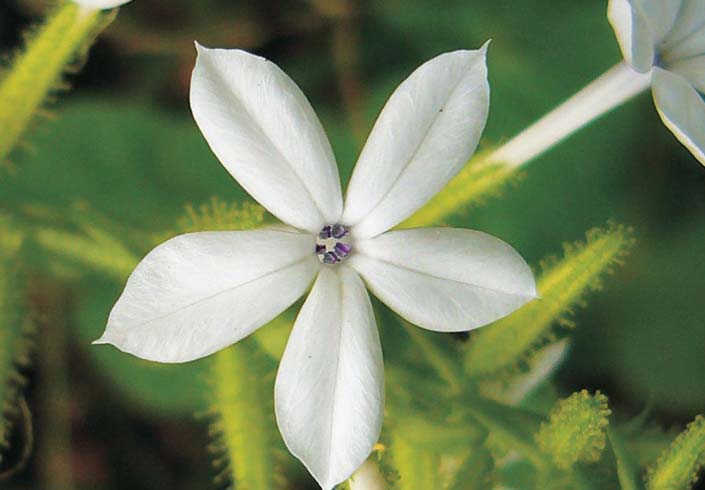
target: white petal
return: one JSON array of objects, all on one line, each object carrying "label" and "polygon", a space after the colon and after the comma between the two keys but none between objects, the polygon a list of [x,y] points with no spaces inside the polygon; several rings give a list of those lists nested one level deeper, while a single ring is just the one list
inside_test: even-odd
[{"label": "white petal", "polygon": [[639,6],[649,24],[654,41],[654,45],[660,44],[673,28],[682,6],[683,0],[632,0],[634,4]]},{"label": "white petal", "polygon": [[669,66],[669,70],[682,76],[697,90],[705,94],[705,55],[679,61]]},{"label": "white petal", "polygon": [[626,62],[632,65],[635,70],[644,73],[648,72],[652,66],[655,53],[655,41],[649,23],[641,9],[636,6],[635,2],[628,0],[610,0],[608,8],[608,19],[613,28],[623,56]]},{"label": "white petal", "polygon": [[109,343],[124,351],[145,359],[162,362],[185,362],[208,355],[241,339],[272,319],[298,299],[306,290],[320,265],[313,252],[314,245],[312,235],[262,229],[250,231],[226,232],[202,232],[178,236],[158,246],[143,259],[130,276],[124,291],[111,312],[105,334],[95,343]]},{"label": "white petal", "polygon": [[702,55],[705,55],[705,25],[700,30],[689,36],[681,42],[672,47],[667,53],[669,64],[676,61]]},{"label": "white petal", "polygon": [[684,56],[690,56],[700,54],[705,54],[705,50],[698,51],[697,46],[702,44],[705,37],[705,3],[701,0],[683,0],[681,8],[673,28],[664,41],[661,48],[670,60],[676,60]]},{"label": "white petal", "polygon": [[82,6],[93,9],[111,9],[130,2],[132,0],[74,0],[74,2]]},{"label": "white petal", "polygon": [[355,251],[348,261],[361,275],[373,293],[393,310],[411,322],[427,329],[447,332],[464,331],[479,327],[505,316],[536,297],[536,287],[530,268],[515,250],[501,240],[477,231],[447,228],[427,228],[388,232],[376,238],[355,243]]},{"label": "white petal", "polygon": [[699,160],[701,164],[705,165],[705,102],[693,87],[680,75],[656,68],[652,77],[653,95],[656,107],[663,122],[686,148]]},{"label": "white petal", "polygon": [[324,223],[332,224],[338,222],[342,209],[342,200],[338,173],[332,150],[318,118],[304,95],[292,80],[272,62],[239,50],[208,49],[197,45],[198,57],[192,78],[191,91],[191,108],[196,121],[211,148],[225,167],[252,197],[283,221],[297,228],[318,232]]},{"label": "white petal", "polygon": [[278,424],[289,451],[302,461],[324,490],[328,490],[349,477],[367,458],[378,438],[382,424],[384,397],[383,366],[381,347],[370,300],[362,282],[355,272],[344,266],[322,269],[317,280],[296,321],[278,371],[275,389],[275,405]]},{"label": "white petal", "polygon": [[343,223],[355,226],[355,236],[360,237],[371,237],[389,229],[409,216],[445,186],[470,158],[476,147],[486,122],[489,100],[486,63],[486,47],[475,51],[457,51],[441,55],[427,62],[411,74],[396,90],[383,109],[360,156],[348,187]]}]

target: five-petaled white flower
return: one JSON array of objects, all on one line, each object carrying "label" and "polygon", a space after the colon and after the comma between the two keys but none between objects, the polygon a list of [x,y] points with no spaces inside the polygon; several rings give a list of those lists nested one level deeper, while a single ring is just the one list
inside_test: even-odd
[{"label": "five-petaled white flower", "polygon": [[164,362],[183,362],[206,356],[245,337],[289,307],[315,282],[296,320],[278,370],[275,389],[275,409],[279,428],[287,445],[326,490],[347,478],[368,456],[379,435],[383,416],[384,390],[382,351],[371,304],[365,285],[395,312],[420,327],[442,332],[467,331],[501,318],[535,297],[535,283],[528,265],[507,243],[477,231],[443,228],[388,231],[422,206],[448,182],[471,156],[486,122],[489,99],[484,49],[444,53],[421,66],[396,90],[384,108],[360,156],[350,182],[344,205],[333,151],[311,106],[296,84],[273,63],[242,51],[199,48],[191,86],[191,105],[195,119],[215,155],[251,196],[287,225],[246,231],[192,233],[176,237],[152,250],[135,269],[112,312],[100,341],[145,359]]},{"label": "five-petaled white flower", "polygon": [[698,91],[705,93],[705,0],[610,0],[608,14],[625,60],[639,73],[651,72],[653,97],[658,111],[664,123],[678,139],[705,166],[705,103]]}]

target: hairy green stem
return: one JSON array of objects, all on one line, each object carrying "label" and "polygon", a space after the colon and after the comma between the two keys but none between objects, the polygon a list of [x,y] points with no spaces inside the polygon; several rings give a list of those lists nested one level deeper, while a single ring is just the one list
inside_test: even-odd
[{"label": "hairy green stem", "polygon": [[18,391],[24,380],[18,370],[19,365],[26,364],[29,349],[28,334],[27,330],[29,323],[22,320],[24,285],[21,279],[18,264],[20,251],[23,241],[23,236],[9,226],[5,217],[0,214],[0,460],[2,460],[2,449],[7,445],[11,427],[11,421],[17,413],[17,405]]},{"label": "hairy green stem", "polygon": [[464,365],[469,375],[476,378],[498,374],[517,365],[536,349],[545,339],[550,337],[554,325],[558,323],[567,324],[566,316],[584,297],[588,291],[601,288],[601,280],[624,256],[633,243],[633,234],[630,229],[610,223],[607,228],[588,231],[586,242],[564,246],[565,252],[563,259],[550,261],[538,281],[538,288],[541,298],[524,306],[519,310],[489,326],[474,332],[468,347]]},{"label": "hairy green stem", "polygon": [[26,47],[17,54],[0,84],[0,162],[4,161],[25,133],[48,95],[56,88],[61,76],[80,55],[84,53],[98,33],[112,20],[112,16],[96,10],[87,10],[72,2],[68,2],[59,6],[29,38]]},{"label": "hairy green stem", "polygon": [[236,488],[255,490],[268,490],[276,488],[276,478],[274,449],[276,437],[272,430],[274,423],[271,416],[273,409],[271,405],[271,385],[262,382],[274,369],[264,354],[260,353],[256,343],[251,339],[246,342],[234,345],[215,354],[212,358],[210,379],[212,383],[212,409],[217,418],[213,428],[218,437],[215,446],[216,452],[224,458],[224,479],[234,484]]}]

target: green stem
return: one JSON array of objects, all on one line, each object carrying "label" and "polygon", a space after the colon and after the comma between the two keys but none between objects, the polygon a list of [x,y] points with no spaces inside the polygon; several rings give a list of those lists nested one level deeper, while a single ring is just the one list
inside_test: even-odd
[{"label": "green stem", "polygon": [[638,470],[633,463],[622,438],[613,428],[607,426],[607,436],[615,458],[618,477],[621,490],[643,490],[643,485],[638,475]]},{"label": "green stem", "polygon": [[17,368],[21,365],[26,364],[29,350],[28,329],[29,322],[22,320],[24,285],[18,265],[20,252],[24,238],[5,222],[5,217],[0,214],[0,462],[2,458],[2,450],[6,447],[11,429],[11,420],[17,418],[17,403],[20,387],[25,382]]},{"label": "green stem", "polygon": [[472,395],[466,395],[466,409],[471,416],[509,447],[518,451],[539,470],[545,470],[552,467],[549,461],[537,449],[534,436],[537,432],[543,419],[540,415],[517,408],[501,404],[488,399]]},{"label": "green stem", "polygon": [[49,490],[70,490],[75,488],[72,466],[73,450],[71,442],[71,429],[69,420],[71,393],[67,371],[68,361],[67,315],[68,299],[62,288],[56,284],[44,283],[34,285],[33,302],[42,318],[40,324],[41,335],[38,335],[38,350],[37,361],[39,373],[38,380],[38,413],[37,419],[42,421],[45,429],[38,434],[37,443],[37,459],[40,463],[40,472],[43,483],[42,488]]},{"label": "green stem", "polygon": [[440,192],[436,195],[424,206],[402,224],[402,228],[429,227],[445,223],[452,216],[462,210],[467,210],[471,206],[480,204],[489,198],[503,193],[513,180],[518,179],[520,172],[516,169],[500,163],[488,161],[485,155],[478,155],[469,161],[461,172]]},{"label": "green stem", "polygon": [[219,434],[218,450],[226,460],[226,467],[223,476],[238,488],[253,490],[270,490],[277,487],[274,448],[276,437],[272,432],[274,421],[270,419],[273,411],[271,404],[271,385],[262,381],[268,377],[274,368],[264,354],[260,353],[255,343],[251,340],[232,346],[217,353],[212,357],[211,374],[210,378],[213,384],[212,397],[212,408],[218,419],[214,425],[215,432]]},{"label": "green stem", "polygon": [[97,10],[87,10],[72,2],[60,5],[30,37],[25,49],[16,55],[0,85],[0,162],[4,161],[26,132],[43,102],[59,82],[62,74],[87,48],[100,31],[112,20],[111,14],[104,14]]},{"label": "green stem", "polygon": [[463,369],[461,364],[452,358],[445,352],[430,338],[430,334],[417,327],[404,322],[407,332],[412,340],[419,348],[428,361],[444,380],[448,383],[453,394],[457,394],[462,392],[465,384]]},{"label": "green stem", "polygon": [[541,155],[581,128],[649,88],[651,75],[636,72],[623,61],[609,70],[542,118],[489,154],[472,160],[440,193],[403,225],[406,226],[429,226],[438,224],[482,198],[497,192],[515,171]]}]

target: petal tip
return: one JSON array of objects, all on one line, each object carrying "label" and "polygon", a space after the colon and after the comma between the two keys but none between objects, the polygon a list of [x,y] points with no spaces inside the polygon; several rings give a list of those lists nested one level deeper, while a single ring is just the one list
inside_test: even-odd
[{"label": "petal tip", "polygon": [[486,56],[488,49],[493,40],[490,38],[483,44],[479,50],[480,51],[482,55]]},{"label": "petal tip", "polygon": [[91,342],[91,345],[107,345],[105,344],[111,345],[115,345],[114,341],[110,340],[109,336],[107,334],[103,334],[101,337]]}]

